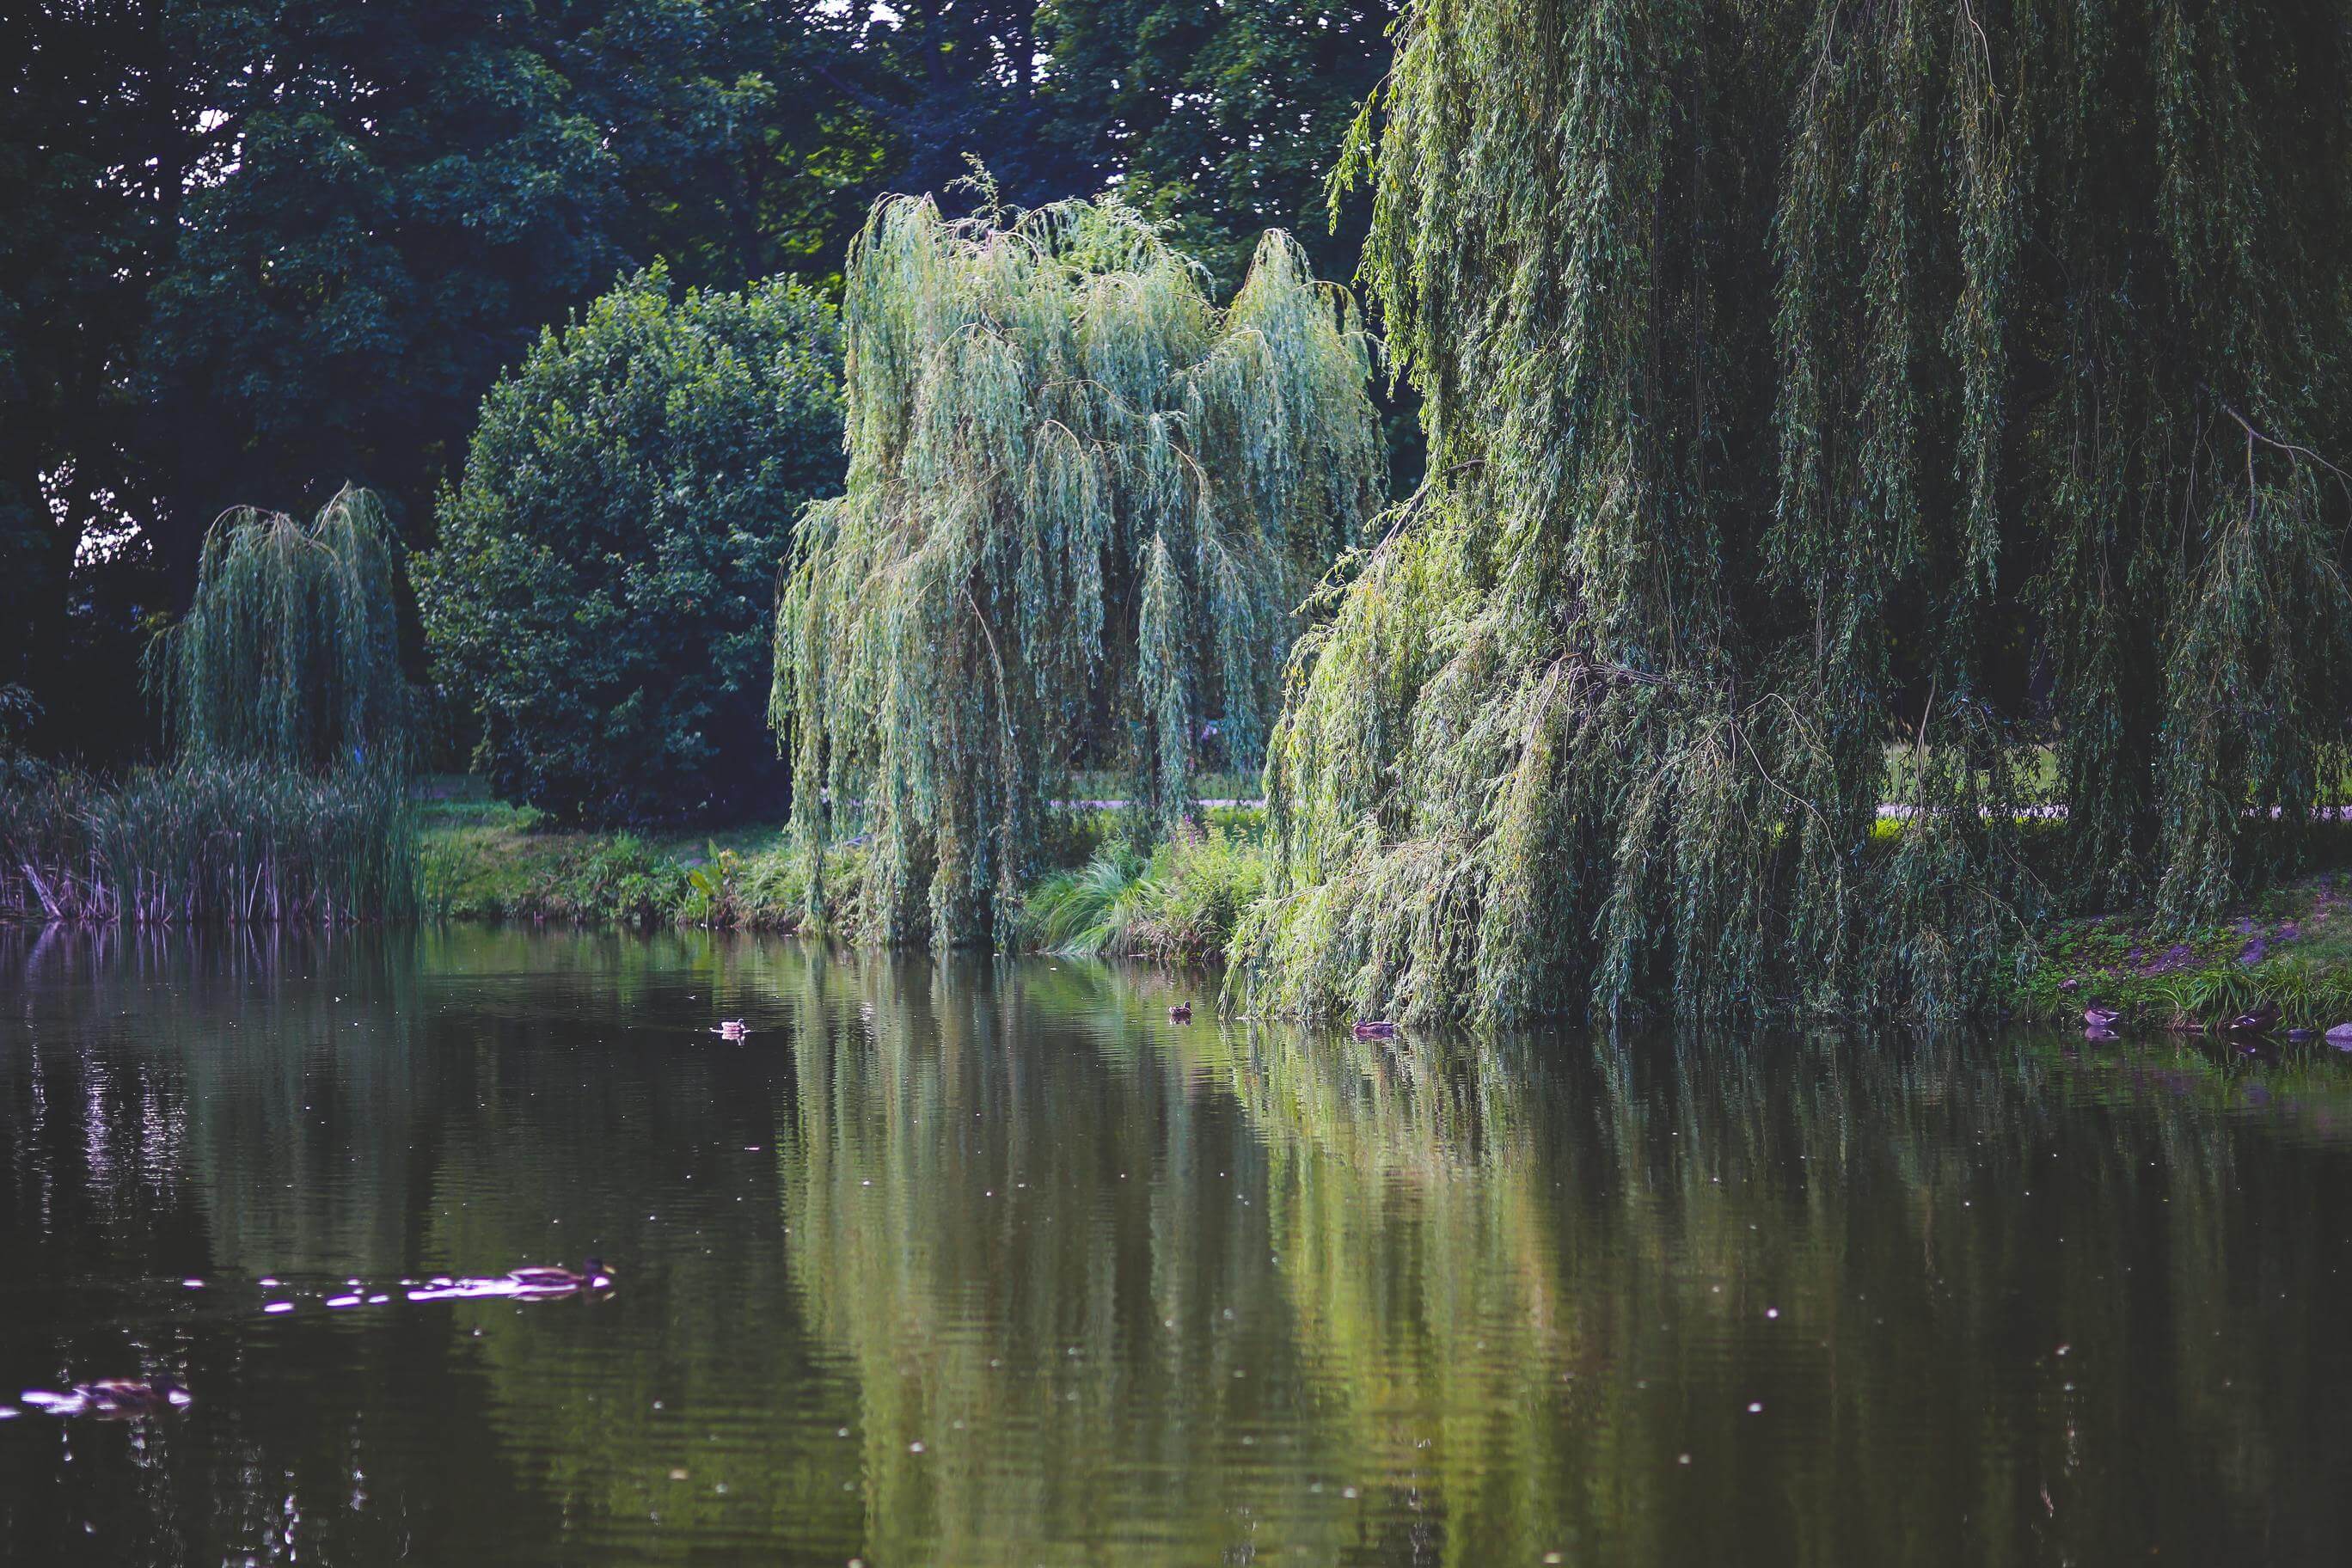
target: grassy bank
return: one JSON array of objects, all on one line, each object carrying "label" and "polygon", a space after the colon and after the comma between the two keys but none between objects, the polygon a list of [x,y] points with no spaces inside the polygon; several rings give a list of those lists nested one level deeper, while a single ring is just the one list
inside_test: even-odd
[{"label": "grassy bank", "polygon": [[[858,900],[865,848],[836,846],[816,867],[775,822],[670,835],[561,830],[532,810],[491,801],[472,780],[435,780],[416,801],[365,781],[319,781],[258,769],[191,768],[139,773],[112,783],[19,763],[0,790],[0,919],[326,921],[411,917],[654,926],[693,925],[865,938]],[[2005,1000],[2016,1017],[2066,1021],[2094,1004],[2121,1010],[2124,1028],[2217,1028],[2233,1016],[2275,1006],[2280,1028],[2322,1030],[2352,1018],[2352,858],[2335,853],[2333,834],[2320,870],[2249,900],[2227,919],[2200,927],[2168,926],[2142,912],[2060,921],[2032,933]],[[1076,809],[1060,817],[1055,868],[1027,889],[1019,906],[1018,944],[1030,951],[1199,963],[1221,957],[1240,915],[1267,885],[1265,813],[1244,805],[1212,807],[1202,826],[1144,852],[1129,844],[1122,813]]]},{"label": "grassy bank", "polygon": [[2320,871],[2257,896],[2225,921],[2204,926],[2169,926],[2144,916],[2126,914],[2063,921],[2047,932],[2014,1001],[2019,1015],[2036,1018],[2074,1019],[2092,1005],[2118,1009],[2121,1027],[2215,1030],[2239,1016],[2275,1007],[2281,1030],[2322,1030],[2352,1019],[2352,868]]},{"label": "grassy bank", "polygon": [[[422,809],[423,901],[426,913],[446,918],[624,924],[641,927],[682,924],[859,937],[864,934],[857,893],[863,872],[863,846],[835,846],[817,867],[777,823],[743,825],[718,833],[593,833],[557,829],[530,809],[505,805],[446,784]],[[1046,875],[1023,900],[1022,943],[1037,951],[1197,962],[1221,954],[1240,909],[1264,886],[1263,812],[1250,806],[1216,806],[1202,828],[1144,855],[1128,845],[1118,811],[1068,812],[1053,837],[1066,868]],[[823,890],[812,917],[811,881],[821,872]]]}]

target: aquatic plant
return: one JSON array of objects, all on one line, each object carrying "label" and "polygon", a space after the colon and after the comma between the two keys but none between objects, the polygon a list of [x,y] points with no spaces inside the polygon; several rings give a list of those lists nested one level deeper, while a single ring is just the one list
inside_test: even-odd
[{"label": "aquatic plant", "polygon": [[417,860],[414,820],[402,779],[383,770],[347,770],[320,776],[247,761],[240,763],[192,763],[105,782],[58,772],[0,796],[0,915],[73,921],[323,923],[407,918],[418,911]]},{"label": "aquatic plant", "polygon": [[1051,787],[1076,765],[1123,769],[1147,816],[1166,826],[1189,811],[1198,734],[1214,718],[1228,759],[1256,765],[1299,598],[1377,501],[1382,458],[1367,384],[1371,348],[1345,294],[1315,282],[1295,241],[1269,232],[1239,293],[1222,310],[1203,296],[1201,273],[1144,218],[1109,196],[950,222],[928,198],[881,202],[851,251],[845,308],[850,468],[845,494],[804,513],[778,610],[771,721],[793,752],[795,827],[812,844],[870,831],[864,902],[883,940],[988,944],[1010,939],[1012,899],[1034,868]]},{"label": "aquatic plant", "polygon": [[148,681],[161,698],[172,738],[184,759],[200,764],[256,763],[317,773],[372,769],[403,772],[412,762],[418,703],[401,665],[397,623],[402,548],[379,503],[366,491],[346,486],[307,524],[285,514],[242,507],[221,516],[205,537],[194,596],[185,616],[156,638],[147,655]]},{"label": "aquatic plant", "polygon": [[[1401,23],[1396,68],[1359,124],[1342,178],[1373,180],[1378,207],[1363,270],[1399,365],[1423,396],[1432,480],[1378,547],[1339,574],[1295,661],[1266,773],[1281,847],[1271,896],[1244,922],[1235,985],[1252,1006],[1409,1016],[1880,1009],[1941,1015],[1986,1005],[2046,910],[2158,896],[2172,918],[2210,917],[2242,886],[2286,863],[2342,771],[2352,600],[2345,578],[2352,189],[2336,175],[2352,144],[2338,90],[2352,44],[2341,4],[2097,0],[2063,6],[1669,0],[1417,0]],[[2047,745],[2063,819],[2028,845]],[[1908,753],[1887,824],[1890,746]]]}]

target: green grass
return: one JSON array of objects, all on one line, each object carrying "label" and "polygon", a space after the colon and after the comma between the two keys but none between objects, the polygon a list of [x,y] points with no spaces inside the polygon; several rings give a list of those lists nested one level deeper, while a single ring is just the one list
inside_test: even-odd
[{"label": "green grass", "polygon": [[[558,829],[534,810],[492,801],[476,780],[429,780],[416,811],[423,846],[424,909],[451,918],[652,925],[688,924],[858,936],[862,848],[836,847],[825,856],[822,919],[808,916],[811,867],[777,822],[740,825],[718,833],[610,834]],[[2158,1028],[2192,1021],[2212,1024],[2269,1002],[2281,1006],[2285,1026],[2320,1028],[2352,1018],[2352,872],[2338,870],[2305,879],[2251,900],[2231,920],[2199,928],[2168,928],[2142,914],[2062,921],[2036,934],[2036,950],[2007,1000],[2011,1013],[2032,1019],[2074,1019],[2092,1001],[2124,1009],[2128,1027]],[[1199,963],[1222,956],[1239,915],[1265,886],[1268,865],[1266,813],[1260,807],[1213,807],[1202,830],[1144,851],[1131,842],[1136,824],[1125,812],[1058,812],[1045,845],[1051,870],[1023,899],[1018,942],[1027,950]],[[2331,829],[2322,861],[2350,859],[2352,833]],[[1878,836],[1891,844],[1905,825],[1886,820]]]},{"label": "green grass", "polygon": [[[421,788],[424,908],[440,918],[646,925],[684,924],[856,936],[861,927],[856,895],[863,877],[863,847],[835,847],[824,858],[821,913],[810,916],[810,858],[793,846],[782,823],[750,823],[715,833],[602,833],[560,828],[532,808],[497,802],[471,779],[436,776]],[[1211,807],[1204,830],[1145,855],[1127,844],[1133,824],[1123,812],[1058,812],[1047,840],[1048,858],[1060,866],[1024,900],[1024,946],[1197,962],[1221,953],[1241,908],[1263,886],[1265,814],[1261,807]]]},{"label": "green grass", "polygon": [[2061,922],[2047,935],[2040,957],[2018,992],[2015,1008],[2030,1017],[2071,1018],[2094,1003],[2123,1011],[2125,1027],[2212,1027],[2236,1016],[2274,1005],[2286,1028],[2323,1029],[2352,1019],[2352,871],[2336,869],[2310,876],[2252,899],[2231,919],[2201,927],[2171,927],[2140,917],[2123,915]]},{"label": "green grass", "polygon": [[1024,947],[1070,955],[1127,956],[1195,963],[1222,957],[1241,913],[1264,890],[1268,868],[1262,826],[1213,823],[1204,829],[1180,835],[1146,856],[1124,841],[1104,845],[1081,866],[1048,875],[1024,900],[1021,929]]}]

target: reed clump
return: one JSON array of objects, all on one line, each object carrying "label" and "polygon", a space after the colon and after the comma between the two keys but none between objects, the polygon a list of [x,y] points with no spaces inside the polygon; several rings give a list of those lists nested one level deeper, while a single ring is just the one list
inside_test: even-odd
[{"label": "reed clump", "polygon": [[0,803],[0,917],[69,921],[323,923],[411,918],[419,910],[415,827],[402,780],[383,772],[345,772],[318,777],[254,763],[197,763],[136,771],[117,783],[26,765],[17,768]]}]

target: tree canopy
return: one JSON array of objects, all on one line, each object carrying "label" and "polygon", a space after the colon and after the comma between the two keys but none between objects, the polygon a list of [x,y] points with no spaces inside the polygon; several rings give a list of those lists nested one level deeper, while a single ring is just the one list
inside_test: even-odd
[{"label": "tree canopy", "polygon": [[741,292],[695,289],[674,300],[667,273],[656,267],[605,294],[562,331],[551,331],[486,400],[459,483],[442,495],[437,547],[418,562],[417,592],[436,673],[453,710],[479,733],[474,762],[503,798],[530,802],[567,819],[626,824],[782,807],[784,777],[764,728],[774,586],[802,504],[838,489],[842,424],[834,310],[806,289],[781,279]]},{"label": "tree canopy", "polygon": [[182,759],[196,764],[250,764],[300,773],[402,774],[415,759],[417,702],[401,667],[396,624],[402,548],[374,497],[346,489],[307,524],[288,515],[241,509],[224,515],[207,535],[190,612],[150,647],[150,668]]},{"label": "tree canopy", "polygon": [[2022,0],[2011,5],[1664,0],[1415,0],[1356,163],[1377,192],[1365,274],[1426,410],[1433,482],[1305,646],[1267,773],[1283,839],[1277,890],[1237,943],[1253,1004],[1507,1019],[1557,1013],[1880,1005],[1933,1012],[1983,1001],[2004,936],[2043,909],[2156,890],[2176,911],[2209,911],[2283,853],[2344,768],[2347,387],[2347,7],[2338,0]]},{"label": "tree canopy", "polygon": [[[1153,212],[1186,214],[1185,234],[1234,285],[1258,229],[1312,216],[1343,103],[1370,86],[1386,55],[1384,6],[1322,4],[1291,20],[1168,0],[575,0],[519,8],[388,0],[26,0],[0,25],[0,687],[24,687],[45,711],[37,743],[53,750],[120,750],[107,710],[69,700],[124,668],[148,616],[185,606],[206,526],[233,504],[310,513],[348,481],[371,487],[414,545],[428,544],[434,496],[460,465],[482,396],[548,327],[623,276],[659,259],[681,284],[730,289],[782,272],[835,290],[845,251],[878,192],[938,192],[979,153],[1016,201],[1039,205],[1129,174]],[[1328,276],[1353,267],[1362,204],[1327,241],[1319,217],[1301,233]]]},{"label": "tree canopy", "polygon": [[1079,763],[1122,767],[1163,820],[1186,809],[1199,728],[1214,717],[1232,756],[1258,753],[1297,601],[1379,500],[1381,457],[1368,390],[1370,347],[1346,295],[1316,282],[1297,243],[1270,232],[1229,309],[1207,300],[1200,270],[1136,212],[1109,197],[950,221],[928,199],[885,200],[853,248],[844,312],[850,468],[845,494],[805,513],[777,616],[772,721],[794,752],[796,824],[821,837],[827,811],[874,834],[866,908],[884,935],[952,943],[1006,940],[1006,901],[1032,869],[1051,788]]}]

